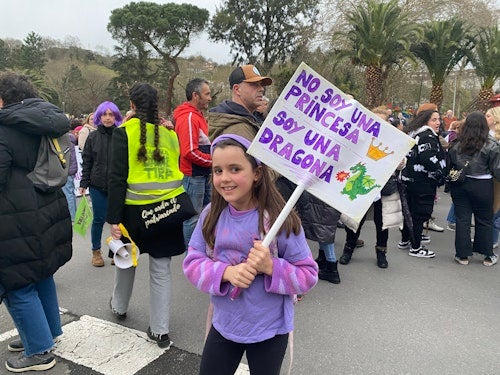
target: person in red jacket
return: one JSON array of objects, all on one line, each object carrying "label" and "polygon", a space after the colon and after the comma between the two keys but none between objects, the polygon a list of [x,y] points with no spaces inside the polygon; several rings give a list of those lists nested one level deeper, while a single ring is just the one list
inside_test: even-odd
[{"label": "person in red jacket", "polygon": [[196,225],[199,215],[204,207],[210,202],[211,188],[209,179],[211,171],[212,162],[210,152],[210,142],[208,136],[208,124],[203,113],[208,107],[211,100],[211,93],[208,81],[200,78],[196,78],[187,83],[186,89],[186,97],[187,101],[178,106],[173,113],[173,117],[175,125],[175,130],[178,136],[180,147],[180,170],[184,173],[183,186],[190,197],[194,207],[198,214],[185,222],[183,227],[185,243],[187,248],[193,231]]}]

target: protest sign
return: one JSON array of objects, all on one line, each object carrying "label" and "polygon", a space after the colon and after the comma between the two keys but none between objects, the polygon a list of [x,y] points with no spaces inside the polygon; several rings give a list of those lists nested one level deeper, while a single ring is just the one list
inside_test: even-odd
[{"label": "protest sign", "polygon": [[82,152],[78,146],[74,146],[75,148],[75,153],[78,167],[77,172],[74,176],[74,186],[75,196],[77,197],[81,196],[80,191],[79,193],[79,188],[82,175],[82,163],[83,161],[82,156]]},{"label": "protest sign", "polygon": [[248,150],[249,153],[290,180],[328,204],[359,222],[366,212],[381,189],[414,143],[413,139],[368,110],[355,100],[349,97],[304,63],[301,63],[270,111]]},{"label": "protest sign", "polygon": [[[263,246],[269,246],[305,189],[309,192],[359,223],[375,198],[406,154],[415,143],[413,139],[368,110],[355,100],[349,97],[304,63],[301,63],[273,106],[249,148],[248,153],[257,158],[296,184],[297,187],[262,242]],[[236,299],[241,292],[241,288],[234,288],[230,294],[231,299]]]}]

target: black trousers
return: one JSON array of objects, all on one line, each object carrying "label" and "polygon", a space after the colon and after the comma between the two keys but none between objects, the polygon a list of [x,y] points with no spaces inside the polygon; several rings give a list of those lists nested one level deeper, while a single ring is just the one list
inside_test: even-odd
[{"label": "black trousers", "polygon": [[[455,209],[456,220],[455,243],[456,256],[461,258],[471,256],[473,251],[484,254],[486,256],[493,255],[492,239],[493,223],[493,179],[475,179],[466,177],[465,181],[462,185],[450,187],[452,199]],[[474,230],[474,243],[471,242],[471,220],[473,214],[474,216],[475,225]]]},{"label": "black trousers", "polygon": [[402,232],[402,241],[406,241],[411,240],[412,249],[419,249],[421,245],[421,238],[423,230],[423,223],[431,218],[433,210],[436,193],[436,187],[428,185],[423,188],[411,184],[407,184],[407,199],[413,225],[413,239],[410,235],[410,229],[405,222]]},{"label": "black trousers", "polygon": [[[383,223],[382,218],[382,200],[380,199],[373,203],[373,216],[376,229],[376,246],[381,247],[387,247],[389,229],[382,230]],[[346,226],[345,228],[346,232],[346,247],[354,250],[356,246],[356,242],[359,238],[362,227],[366,219],[367,214],[365,214],[360,223],[357,232],[354,232]]]},{"label": "black trousers", "polygon": [[200,375],[233,375],[238,367],[238,366],[245,351],[251,375],[279,375],[281,367],[288,343],[288,334],[282,335],[277,335],[272,338],[258,343],[248,344],[241,344],[226,339],[212,326],[208,335],[203,351],[200,368]]}]

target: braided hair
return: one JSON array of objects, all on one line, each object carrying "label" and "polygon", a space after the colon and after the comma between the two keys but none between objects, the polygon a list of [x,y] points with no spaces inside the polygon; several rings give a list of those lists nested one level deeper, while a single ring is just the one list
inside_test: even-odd
[{"label": "braided hair", "polygon": [[154,125],[154,143],[155,149],[153,153],[153,159],[157,162],[161,162],[164,158],[159,148],[159,131],[160,121],[158,113],[158,100],[157,89],[146,83],[135,83],[130,89],[129,94],[131,102],[134,104],[136,108],[134,117],[137,117],[140,121],[140,146],[137,157],[140,162],[147,162],[146,141],[146,121]]}]

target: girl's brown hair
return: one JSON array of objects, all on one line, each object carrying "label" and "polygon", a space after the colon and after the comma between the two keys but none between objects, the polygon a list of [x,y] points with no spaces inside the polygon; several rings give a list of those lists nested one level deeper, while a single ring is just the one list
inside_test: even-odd
[{"label": "girl's brown hair", "polygon": [[[259,233],[266,233],[275,221],[285,205],[285,201],[276,187],[268,166],[262,165],[258,165],[255,159],[246,152],[246,148],[238,142],[231,139],[227,139],[217,143],[214,148],[223,148],[229,146],[235,146],[240,148],[244,153],[247,160],[251,163],[253,172],[257,171],[258,179],[254,182],[252,190],[252,198],[256,205],[259,215]],[[215,232],[217,223],[220,215],[223,210],[228,204],[223,198],[215,189],[212,182],[211,208],[204,220],[202,230],[203,236],[209,247],[213,249],[215,242]],[[285,231],[288,237],[292,232],[297,235],[301,230],[301,220],[293,209],[285,221],[279,232]],[[270,226],[264,225],[264,213],[266,213]]]}]

